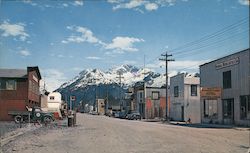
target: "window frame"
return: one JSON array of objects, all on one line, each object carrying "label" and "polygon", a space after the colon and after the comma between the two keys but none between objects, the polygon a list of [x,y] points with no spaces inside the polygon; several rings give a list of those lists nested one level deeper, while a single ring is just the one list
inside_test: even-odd
[{"label": "window frame", "polygon": [[[198,92],[197,88],[198,90],[198,85],[193,84],[190,86],[191,90],[190,88],[191,96],[198,96]],[[196,87],[195,90],[195,94],[192,89],[194,89],[191,87]]]},{"label": "window frame", "polygon": [[174,86],[174,97],[179,97],[179,86]]},{"label": "window frame", "polygon": [[[160,92],[158,91],[152,91],[151,95],[152,93],[152,100],[159,100],[160,98]],[[155,99],[155,94],[157,94],[157,97]]]},{"label": "window frame", "polygon": [[227,71],[223,72],[223,89],[228,89],[232,88],[232,74],[230,69],[229,71]]}]

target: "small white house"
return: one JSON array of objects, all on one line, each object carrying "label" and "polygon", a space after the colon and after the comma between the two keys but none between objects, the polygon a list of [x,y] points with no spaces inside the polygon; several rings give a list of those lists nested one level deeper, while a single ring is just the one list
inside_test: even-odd
[{"label": "small white house", "polygon": [[62,104],[63,102],[61,98],[62,98],[61,94],[58,92],[53,92],[49,94],[48,97],[48,101],[47,99],[48,103],[48,111],[53,112],[58,112],[60,118],[61,117],[62,117],[61,113],[60,109],[61,111]]},{"label": "small white house", "polygon": [[189,121],[193,123],[200,123],[201,121],[200,108],[200,78],[195,74],[180,73],[182,74],[177,74],[177,75],[170,78],[170,117],[172,120],[179,121]]}]

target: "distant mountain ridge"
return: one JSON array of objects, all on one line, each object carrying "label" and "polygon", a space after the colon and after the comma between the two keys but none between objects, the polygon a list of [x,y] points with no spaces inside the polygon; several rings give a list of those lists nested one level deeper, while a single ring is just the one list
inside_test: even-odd
[{"label": "distant mountain ridge", "polygon": [[[121,97],[124,97],[127,88],[134,85],[135,83],[145,81],[147,82],[147,86],[151,86],[158,87],[165,86],[165,76],[158,73],[153,72],[148,69],[139,68],[132,65],[122,65],[109,69],[108,71],[104,72],[98,69],[87,69],[82,71],[75,77],[71,80],[63,84],[56,90],[62,94],[65,99],[68,99],[70,95],[76,95],[78,104],[81,100],[83,104],[84,103],[93,104],[96,98],[100,98],[104,99],[108,97],[109,101],[113,100],[113,103],[119,103],[120,97],[118,91],[121,92]],[[119,73],[121,73],[123,78],[121,80],[121,88],[119,83]]]}]

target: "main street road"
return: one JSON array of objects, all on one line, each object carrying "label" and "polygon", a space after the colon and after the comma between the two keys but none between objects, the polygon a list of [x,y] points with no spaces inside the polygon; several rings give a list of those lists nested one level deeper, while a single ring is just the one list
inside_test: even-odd
[{"label": "main street road", "polygon": [[95,116],[83,114],[77,114],[77,122],[78,126],[73,128],[42,128],[34,132],[22,136],[5,146],[3,150],[5,152],[32,153],[30,152],[41,153],[53,153],[57,152],[64,153],[143,153],[246,153],[248,149],[249,132],[245,129],[234,129],[198,128],[170,125],[157,122],[151,122],[133,121],[111,118],[103,116]]}]

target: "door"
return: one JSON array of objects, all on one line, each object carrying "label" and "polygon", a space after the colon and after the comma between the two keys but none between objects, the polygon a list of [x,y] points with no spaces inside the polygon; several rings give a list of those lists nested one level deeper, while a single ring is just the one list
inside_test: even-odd
[{"label": "door", "polygon": [[234,124],[234,99],[223,99],[223,123],[226,124]]},{"label": "door", "polygon": [[184,106],[181,106],[181,116],[183,122],[184,120]]}]

